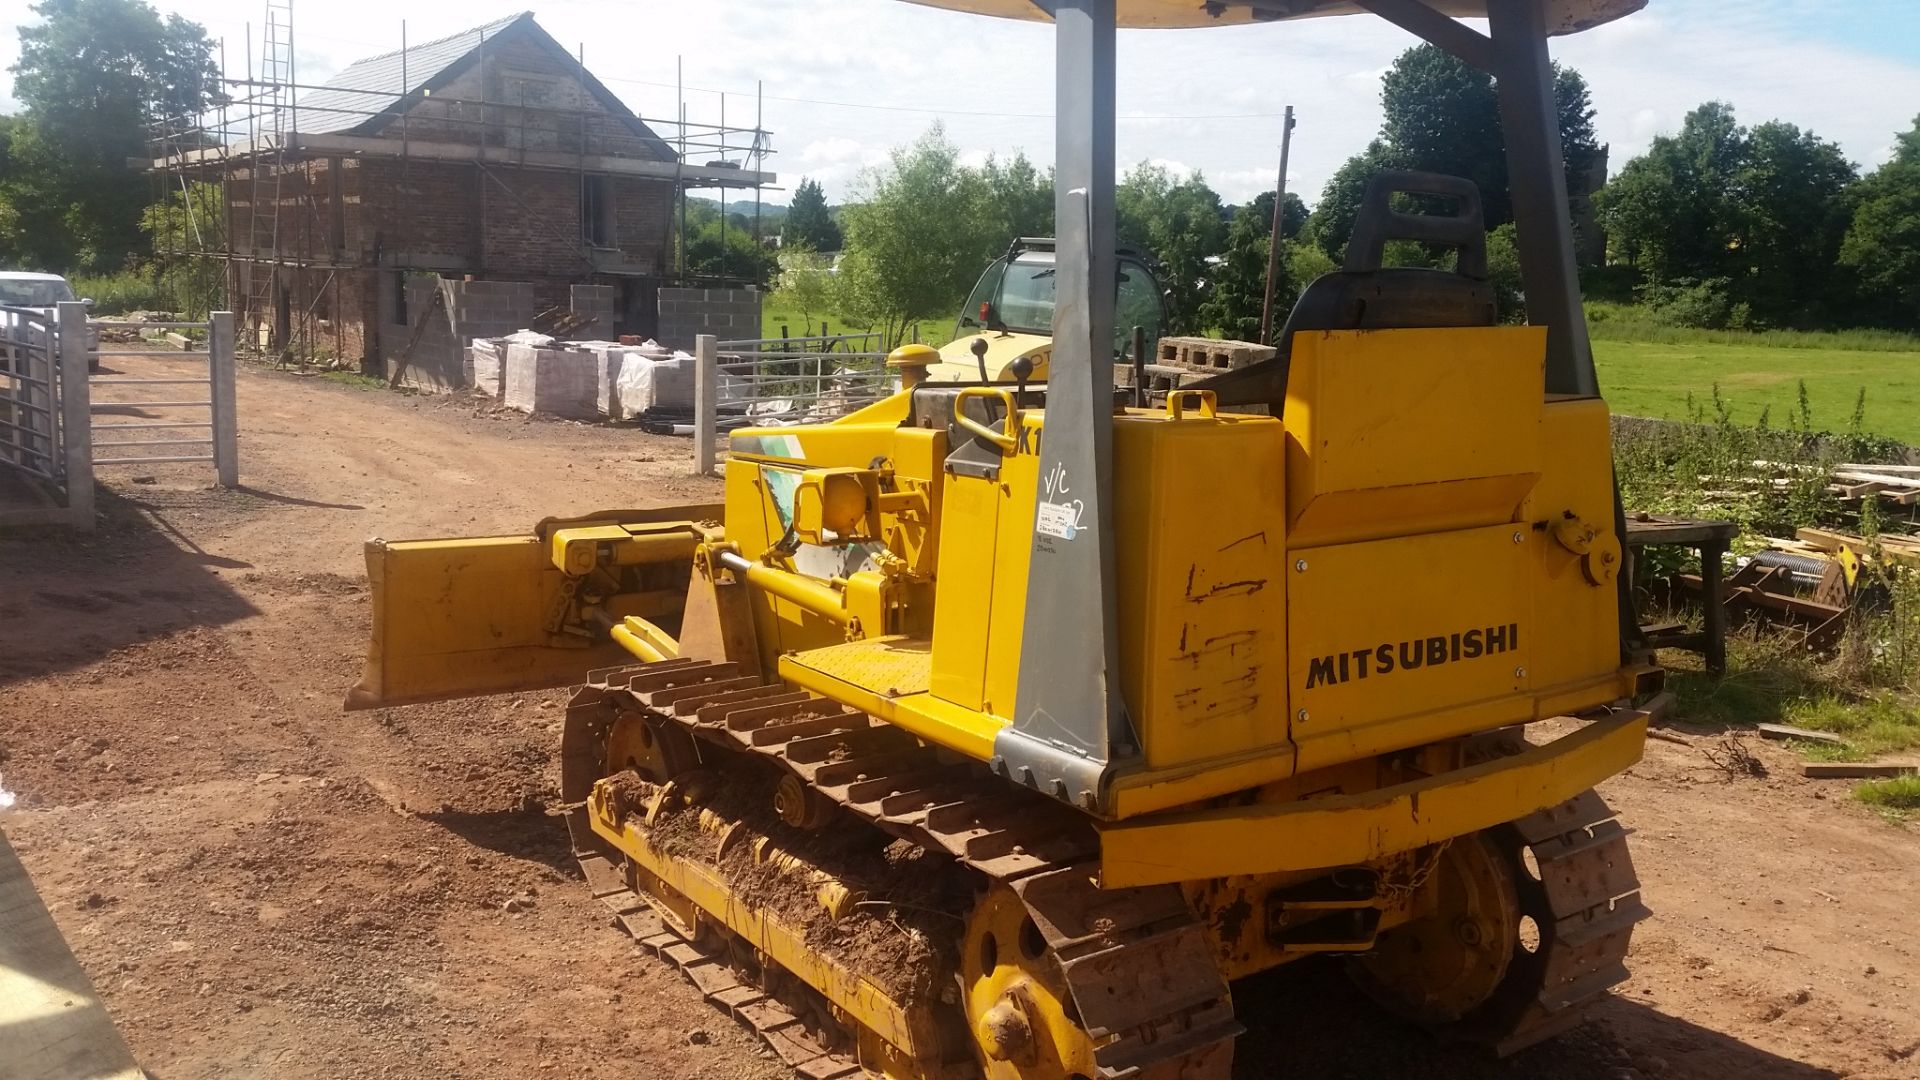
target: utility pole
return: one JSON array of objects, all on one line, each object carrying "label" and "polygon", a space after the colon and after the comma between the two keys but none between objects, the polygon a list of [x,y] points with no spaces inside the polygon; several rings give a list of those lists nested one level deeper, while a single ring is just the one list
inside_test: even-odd
[{"label": "utility pole", "polygon": [[1272,340],[1274,295],[1285,213],[1286,183],[1291,134],[1295,124],[1293,105],[1287,105],[1284,113],[1283,132],[1270,239],[1270,244],[1261,327],[1261,343],[1266,343]]}]

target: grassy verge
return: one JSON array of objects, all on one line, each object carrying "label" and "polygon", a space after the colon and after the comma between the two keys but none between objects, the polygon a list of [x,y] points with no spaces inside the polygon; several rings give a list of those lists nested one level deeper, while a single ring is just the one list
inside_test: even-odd
[{"label": "grassy verge", "polygon": [[1881,812],[1897,818],[1904,818],[1920,809],[1920,776],[1906,776],[1861,784],[1854,789],[1853,794],[1857,800]]},{"label": "grassy verge", "polygon": [[383,390],[388,388],[385,380],[354,371],[332,370],[320,373],[319,378],[345,386],[364,391]]},{"label": "grassy verge", "polygon": [[1729,640],[1729,668],[1724,678],[1713,680],[1697,669],[1675,665],[1666,683],[1675,696],[1675,719],[1719,730],[1763,723],[1779,723],[1838,735],[1844,742],[1795,741],[1790,745],[1811,761],[1866,761],[1885,755],[1920,751],[1920,694],[1911,689],[1864,686],[1842,657],[1824,661],[1813,658],[1782,633],[1748,630]]}]

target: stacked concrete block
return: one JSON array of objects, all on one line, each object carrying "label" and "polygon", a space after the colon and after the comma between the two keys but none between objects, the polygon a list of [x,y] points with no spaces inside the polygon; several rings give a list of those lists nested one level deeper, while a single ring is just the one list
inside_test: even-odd
[{"label": "stacked concrete block", "polygon": [[485,338],[475,338],[470,342],[468,368],[470,376],[470,385],[475,389],[491,397],[500,398],[503,388],[502,383],[504,372],[504,353],[507,346],[497,340]]},{"label": "stacked concrete block", "polygon": [[598,415],[617,419],[621,417],[620,398],[620,378],[624,366],[636,350],[605,341],[575,343],[579,347],[591,353],[594,358],[596,393],[595,403]]},{"label": "stacked concrete block", "polygon": [[1247,341],[1193,337],[1162,337],[1156,348],[1158,365],[1212,373],[1230,371],[1273,358],[1278,351],[1275,347]]},{"label": "stacked concrete block", "polygon": [[697,335],[711,334],[722,340],[752,340],[761,338],[761,307],[763,294],[758,289],[739,289],[661,288],[658,292],[659,316],[659,342],[675,348],[692,351]]},{"label": "stacked concrete block", "polygon": [[523,412],[590,421],[598,416],[598,364],[596,355],[590,351],[511,344],[506,350],[502,402],[509,407]]}]

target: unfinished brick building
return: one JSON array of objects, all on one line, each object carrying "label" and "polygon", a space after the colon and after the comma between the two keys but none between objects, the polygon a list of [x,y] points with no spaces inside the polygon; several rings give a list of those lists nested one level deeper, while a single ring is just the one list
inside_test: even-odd
[{"label": "unfinished brick building", "polygon": [[[379,373],[411,347],[408,367],[429,383],[457,383],[458,339],[523,326],[537,311],[588,297],[601,317],[594,334],[655,332],[661,284],[671,284],[675,206],[687,188],[757,187],[773,177],[741,166],[762,161],[764,135],[742,129],[678,130],[674,144],[662,138],[525,12],[460,34],[355,62],[319,88],[254,82],[252,132],[211,145],[177,140],[154,166],[222,184],[228,294],[237,310],[243,339],[301,358],[335,358]],[[675,145],[722,158],[705,165],[683,163]]]}]

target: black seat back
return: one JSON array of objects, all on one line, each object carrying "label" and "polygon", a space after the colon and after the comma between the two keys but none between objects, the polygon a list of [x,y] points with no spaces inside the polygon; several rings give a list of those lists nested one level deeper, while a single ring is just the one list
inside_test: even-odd
[{"label": "black seat back", "polygon": [[[1378,173],[1368,184],[1357,215],[1342,269],[1318,277],[1301,293],[1280,334],[1277,355],[1270,360],[1194,384],[1215,391],[1220,405],[1282,402],[1294,336],[1299,331],[1484,326],[1497,322],[1494,292],[1487,278],[1486,234],[1479,191],[1469,180],[1444,175],[1395,170]],[[1382,266],[1387,243],[1394,239],[1449,246],[1458,252],[1453,270]],[[1396,194],[1440,196],[1455,201],[1453,213],[1413,213],[1396,210],[1391,202]]]}]

